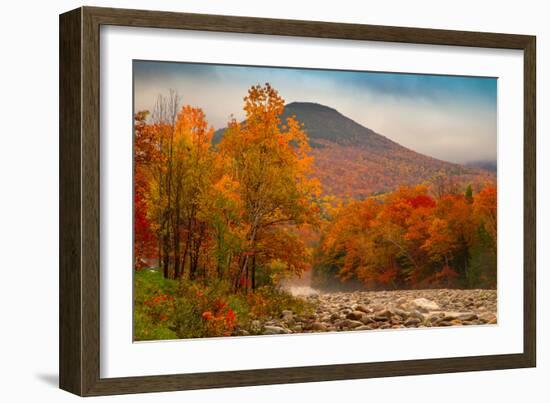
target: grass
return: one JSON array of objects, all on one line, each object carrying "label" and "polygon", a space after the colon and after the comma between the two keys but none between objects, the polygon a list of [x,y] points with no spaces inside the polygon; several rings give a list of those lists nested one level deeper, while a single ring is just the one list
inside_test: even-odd
[{"label": "grass", "polygon": [[153,340],[172,339],[177,338],[175,333],[168,318],[173,315],[174,308],[173,303],[173,299],[176,293],[176,282],[164,278],[160,272],[151,270],[145,270],[135,273],[134,280],[134,340]]}]

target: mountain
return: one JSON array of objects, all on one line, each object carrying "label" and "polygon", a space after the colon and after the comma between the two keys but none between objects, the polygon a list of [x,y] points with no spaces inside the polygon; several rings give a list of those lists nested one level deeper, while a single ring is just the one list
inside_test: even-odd
[{"label": "mountain", "polygon": [[479,168],[492,172],[496,173],[497,171],[497,161],[493,160],[481,160],[479,161],[475,161],[466,163],[465,165],[469,167],[478,168]]},{"label": "mountain", "polygon": [[324,141],[328,141],[343,146],[356,145],[360,144],[381,151],[389,151],[400,147],[398,144],[383,136],[376,133],[370,129],[363,126],[343,115],[335,109],[317,103],[301,102],[294,102],[285,106],[285,110],[281,120],[285,121],[287,117],[297,116],[295,117],[305,125],[310,141],[312,147],[324,147]]},{"label": "mountain", "polygon": [[[303,123],[308,136],[314,158],[315,175],[321,180],[324,194],[345,197],[363,198],[368,196],[393,190],[400,185],[412,185],[431,182],[445,178],[447,182],[464,185],[470,182],[475,187],[489,181],[494,181],[496,177],[495,173],[479,167],[469,167],[440,160],[410,150],[343,115],[335,109],[317,103],[303,102],[294,102],[286,105],[282,120],[294,115],[297,120]],[[220,129],[215,133],[214,142],[219,142],[225,129]]]}]

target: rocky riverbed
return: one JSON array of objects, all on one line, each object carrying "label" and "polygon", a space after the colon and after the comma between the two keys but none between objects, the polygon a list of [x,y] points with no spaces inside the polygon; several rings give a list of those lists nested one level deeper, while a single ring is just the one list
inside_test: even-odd
[{"label": "rocky riverbed", "polygon": [[273,318],[264,322],[254,321],[253,325],[255,334],[283,334],[340,331],[362,331],[378,329],[418,328],[433,327],[497,324],[497,299],[496,290],[470,290],[438,289],[429,290],[377,291],[369,292],[365,291],[322,293],[309,292],[302,295],[316,307],[311,315],[300,316],[291,311],[283,311],[281,318]]}]

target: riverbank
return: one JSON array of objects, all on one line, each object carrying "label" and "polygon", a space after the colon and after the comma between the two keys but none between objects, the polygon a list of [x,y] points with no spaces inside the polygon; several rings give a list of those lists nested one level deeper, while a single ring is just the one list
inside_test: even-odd
[{"label": "riverbank", "polygon": [[315,311],[306,317],[298,315],[288,309],[279,317],[256,323],[259,334],[283,334],[340,331],[411,328],[483,325],[497,324],[497,295],[496,290],[475,289],[471,290],[443,289],[430,290],[366,291],[319,293],[309,292],[301,297],[315,306]]}]

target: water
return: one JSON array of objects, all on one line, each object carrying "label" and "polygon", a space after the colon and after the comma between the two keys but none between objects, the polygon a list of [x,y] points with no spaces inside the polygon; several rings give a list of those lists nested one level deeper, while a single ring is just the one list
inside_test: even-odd
[{"label": "water", "polygon": [[283,289],[287,290],[289,292],[294,296],[304,296],[319,295],[319,291],[309,286],[304,286],[290,285],[288,286],[283,286]]},{"label": "water", "polygon": [[294,296],[301,296],[305,297],[313,295],[319,295],[320,291],[312,287],[311,286],[311,271],[307,271],[303,273],[301,277],[295,277],[283,280],[280,285],[282,289],[289,292]]}]

